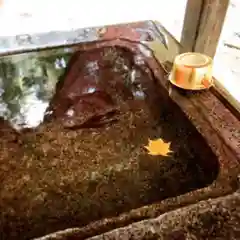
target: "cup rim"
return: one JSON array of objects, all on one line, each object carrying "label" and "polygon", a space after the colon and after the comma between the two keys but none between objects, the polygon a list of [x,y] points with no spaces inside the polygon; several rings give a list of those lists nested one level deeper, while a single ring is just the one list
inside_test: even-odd
[{"label": "cup rim", "polygon": [[[188,53],[184,53],[177,56],[176,57],[174,63],[179,66],[182,65],[185,67],[194,68],[202,68],[208,66],[210,66],[212,63],[212,58],[204,54],[199,53],[195,52],[186,52]],[[194,61],[195,59],[195,63]]]}]

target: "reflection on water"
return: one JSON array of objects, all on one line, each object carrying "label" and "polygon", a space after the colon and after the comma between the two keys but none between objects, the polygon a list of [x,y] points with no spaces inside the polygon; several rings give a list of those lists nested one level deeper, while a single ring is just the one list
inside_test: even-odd
[{"label": "reflection on water", "polygon": [[[55,92],[56,84],[61,76],[62,76],[73,53],[73,49],[69,48],[61,48],[56,50],[48,50],[35,53],[27,53],[4,57],[0,58],[0,117],[2,117],[10,122],[14,128],[18,129],[23,128],[33,128],[38,126],[43,120],[45,114],[49,114],[47,108]],[[120,73],[126,79],[127,85],[132,85],[136,87],[131,90],[133,97],[140,100],[145,98],[144,91],[139,84],[138,81],[141,76],[140,71],[130,67],[124,59],[118,56],[118,53],[106,48],[104,57],[105,61],[111,62],[114,58],[116,61],[113,65],[113,72]],[[81,89],[81,94],[84,94],[84,89],[86,90],[85,94],[93,93],[97,92],[96,85],[99,80],[100,69],[99,60],[94,59],[79,63],[84,65],[84,71],[92,80],[88,80],[86,88]],[[134,58],[134,63],[139,66],[144,65],[143,56],[135,55]],[[71,94],[77,94],[77,90],[75,87]],[[93,79],[96,83],[91,83]]]},{"label": "reflection on water", "polygon": [[[0,121],[2,137],[0,143],[0,172],[2,188],[0,190],[0,213],[0,232],[4,234],[2,239],[19,239],[23,236],[28,239],[76,225],[82,226],[105,217],[114,216],[151,203],[182,194],[207,185],[217,174],[216,168],[205,165],[205,158],[211,160],[210,165],[215,167],[215,159],[208,148],[208,146],[178,107],[167,96],[154,77],[153,70],[148,67],[146,59],[136,55],[137,51],[131,51],[122,47],[109,44],[101,47],[97,44],[89,45],[87,50],[77,52],[69,59],[71,53],[66,53],[62,50],[20,55],[1,59],[1,114],[16,127],[36,127],[16,134],[5,121]],[[146,152],[144,147],[150,139],[160,138],[171,143],[172,154],[168,156],[151,156]],[[201,146],[196,153],[193,146]],[[37,127],[44,118],[45,122]],[[160,71],[163,78],[164,72]]]},{"label": "reflection on water", "polygon": [[36,127],[43,120],[44,114],[50,100],[53,95],[56,83],[60,75],[62,74],[71,55],[71,49],[59,49],[57,50],[50,50],[39,53],[30,53],[0,58],[0,116],[10,121],[15,128],[24,127]]}]

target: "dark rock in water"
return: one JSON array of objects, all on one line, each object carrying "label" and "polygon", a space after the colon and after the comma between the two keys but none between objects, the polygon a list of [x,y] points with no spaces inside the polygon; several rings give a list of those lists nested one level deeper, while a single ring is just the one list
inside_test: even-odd
[{"label": "dark rock in water", "polygon": [[69,107],[65,110],[62,106],[59,110],[63,112],[63,116],[59,115],[58,108],[55,110],[56,117],[62,117],[63,122],[64,126],[69,128],[88,127],[97,127],[103,124],[110,123],[115,120],[115,114],[117,111],[116,107],[113,104],[111,97],[105,93],[100,91],[96,92],[90,93],[85,96],[80,97],[76,97],[73,101],[69,101]]},{"label": "dark rock in water", "polygon": [[116,120],[116,115],[120,103],[119,100],[133,99],[133,95],[131,86],[135,84],[131,82],[130,75],[133,65],[133,57],[128,52],[121,48],[107,47],[88,52],[76,52],[71,59],[64,75],[57,85],[56,89],[56,93],[47,111],[49,114],[44,119],[51,119],[51,117],[62,120],[63,125],[70,128],[83,127],[95,127]]}]

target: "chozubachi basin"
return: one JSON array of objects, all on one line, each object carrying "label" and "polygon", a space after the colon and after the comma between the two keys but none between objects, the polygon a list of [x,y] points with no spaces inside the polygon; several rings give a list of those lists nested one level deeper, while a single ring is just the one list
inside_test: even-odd
[{"label": "chozubachi basin", "polygon": [[[74,47],[63,47],[30,53],[17,54],[0,58],[2,91],[1,100],[0,144],[1,148],[0,157],[0,232],[1,239],[29,239],[69,228],[86,226],[92,222],[107,218],[117,217],[124,213],[148,205],[159,203],[206,188],[218,179],[221,169],[219,158],[212,150],[207,141],[177,103],[171,97],[168,90],[162,82],[166,82],[167,74],[162,65],[152,56],[146,56],[151,50],[138,43],[117,38],[89,43],[81,43]],[[149,141],[160,140],[170,145],[168,154],[150,154],[146,148]]]}]

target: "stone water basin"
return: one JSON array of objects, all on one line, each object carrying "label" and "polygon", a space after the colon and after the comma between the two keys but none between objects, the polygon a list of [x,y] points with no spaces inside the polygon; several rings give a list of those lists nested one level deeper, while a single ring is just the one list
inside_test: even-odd
[{"label": "stone water basin", "polygon": [[[2,150],[0,154],[0,239],[28,239],[72,227],[83,226],[106,217],[110,218],[140,207],[172,198],[209,186],[217,179],[220,167],[218,158],[213,152],[206,141],[179,107],[171,98],[168,91],[160,84],[167,76],[160,63],[155,69],[151,68],[145,54],[138,47],[137,43],[113,40],[96,43],[85,44],[72,48],[63,48],[1,58],[2,73],[1,84],[4,92],[1,96],[2,112],[0,145]],[[150,156],[145,148],[149,140],[161,139],[170,145],[171,154]]]}]

